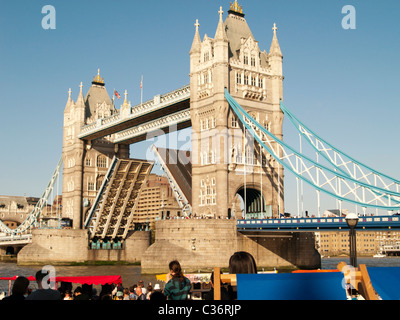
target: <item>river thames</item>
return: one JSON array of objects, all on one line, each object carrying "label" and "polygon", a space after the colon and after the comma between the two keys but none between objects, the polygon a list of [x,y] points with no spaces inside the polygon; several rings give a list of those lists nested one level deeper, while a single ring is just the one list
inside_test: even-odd
[{"label": "river thames", "polygon": [[[102,275],[121,275],[123,287],[129,287],[141,280],[147,285],[150,281],[153,285],[158,282],[163,288],[163,283],[157,281],[156,275],[142,275],[140,266],[129,265],[127,266],[114,265],[110,266],[55,266],[56,276],[79,276]],[[29,276],[35,276],[36,271],[37,271],[41,268],[37,266],[19,266],[15,263],[8,263],[0,262],[0,277],[11,277],[16,275]],[[400,267],[400,257],[368,258],[359,257],[357,260],[358,264],[364,264],[368,267],[386,267],[393,266]],[[343,261],[349,264],[349,257],[335,257],[333,258],[322,258],[321,269],[336,269],[339,262]],[[4,291],[8,292],[9,286],[9,281],[0,281],[0,292]],[[31,283],[31,288],[36,288],[36,283]],[[101,289],[101,286],[95,286],[99,293]]]}]

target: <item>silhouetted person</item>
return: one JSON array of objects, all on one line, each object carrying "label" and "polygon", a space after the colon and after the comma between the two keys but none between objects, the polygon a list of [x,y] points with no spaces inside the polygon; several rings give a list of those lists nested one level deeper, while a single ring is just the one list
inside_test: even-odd
[{"label": "silhouetted person", "polygon": [[49,276],[48,272],[46,272],[42,270],[41,270],[36,273],[36,280],[38,287],[38,289],[31,293],[26,299],[27,300],[61,300],[61,295],[59,291],[57,290],[51,289],[49,285],[49,280],[45,281],[45,277]]},{"label": "silhouetted person", "polygon": [[230,258],[229,263],[229,273],[232,274],[252,274],[257,273],[257,268],[255,260],[251,254],[247,252],[242,251],[234,253]]},{"label": "silhouetted person", "polygon": [[12,294],[9,296],[2,299],[5,300],[25,300],[25,294],[27,294],[28,288],[30,282],[29,281],[26,277],[20,276],[14,282],[12,290]]},{"label": "silhouetted person", "polygon": [[[249,252],[239,251],[241,252],[236,252],[230,257],[229,264],[229,274],[257,274],[257,268],[255,260],[253,256]],[[237,287],[233,287],[229,284],[228,289],[231,299],[237,300]]]}]

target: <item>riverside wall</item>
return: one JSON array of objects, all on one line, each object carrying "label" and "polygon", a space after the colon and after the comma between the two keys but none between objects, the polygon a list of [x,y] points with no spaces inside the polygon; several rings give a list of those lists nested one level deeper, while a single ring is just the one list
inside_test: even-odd
[{"label": "riverside wall", "polygon": [[136,231],[127,238],[123,249],[115,250],[88,250],[88,235],[86,230],[62,229],[64,230],[33,230],[31,243],[20,250],[17,256],[17,264],[22,265],[67,265],[79,263],[88,263],[96,261],[114,262],[141,263],[142,273],[146,274],[163,273],[168,272],[168,265],[171,260],[178,259],[186,272],[209,271],[214,267],[228,268],[230,256],[237,251],[247,251],[255,257],[258,267],[269,269],[294,269],[298,268],[309,269],[320,268],[321,258],[315,247],[314,234],[306,232],[256,232],[238,233],[236,227],[236,220],[223,219],[219,220],[209,219],[175,219],[157,221],[155,225],[155,242],[150,244],[150,231]]}]

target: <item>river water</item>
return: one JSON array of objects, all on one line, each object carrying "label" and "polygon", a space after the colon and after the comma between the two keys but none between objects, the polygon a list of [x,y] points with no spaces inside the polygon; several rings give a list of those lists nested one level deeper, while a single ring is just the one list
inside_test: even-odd
[{"label": "river water", "polygon": [[[163,283],[157,282],[156,275],[142,275],[140,266],[126,266],[114,265],[112,266],[55,266],[56,276],[79,276],[102,275],[120,275],[121,277],[123,286],[128,287],[138,282],[139,280],[143,280],[146,285],[150,282],[153,284],[158,283],[163,287]],[[41,268],[37,266],[19,266],[15,263],[8,263],[0,262],[0,277],[12,277],[16,275],[27,276],[35,276],[35,273]],[[400,257],[370,258],[360,258],[357,258],[358,264],[364,264],[368,267],[374,267],[395,266],[400,267]],[[336,269],[338,264],[343,261],[349,265],[350,262],[348,257],[322,258],[321,269]],[[9,286],[9,281],[0,281],[0,292],[4,291],[8,292]],[[36,283],[31,283],[31,288],[36,288]],[[95,286],[99,293],[101,289],[101,286]]]},{"label": "river water", "polygon": [[[361,257],[357,257],[357,261],[358,265],[364,264],[368,267],[400,267],[400,257],[392,257],[376,258],[368,257],[370,258]],[[321,269],[336,269],[338,264],[342,261],[350,265],[350,261],[349,257],[335,257],[333,258],[321,258]]]},{"label": "river water", "polygon": [[[128,266],[113,265],[109,266],[55,266],[55,276],[84,276],[107,275],[120,275],[122,280],[122,285],[126,288],[138,283],[139,280],[143,280],[146,286],[150,281],[153,285],[157,283],[156,275],[142,275],[140,266],[134,266],[136,265]],[[35,276],[36,272],[42,268],[38,266],[19,266],[15,263],[6,263],[0,262],[0,277],[11,277],[18,275],[27,277],[30,276]],[[8,292],[9,281],[0,281],[0,292],[4,291]],[[94,286],[98,291],[99,294],[101,290],[101,286]],[[36,284],[31,282],[30,287],[36,288]],[[162,287],[164,287],[162,283],[158,282]],[[75,288],[78,285],[74,285]]]}]

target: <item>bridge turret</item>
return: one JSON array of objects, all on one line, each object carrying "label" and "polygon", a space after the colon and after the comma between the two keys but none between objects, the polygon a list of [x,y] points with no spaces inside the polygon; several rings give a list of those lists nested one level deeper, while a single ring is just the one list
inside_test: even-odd
[{"label": "bridge turret", "polygon": [[196,18],[195,29],[195,34],[190,52],[190,78],[194,77],[193,80],[191,78],[190,85],[191,83],[190,88],[191,95],[196,96],[197,94],[197,89],[196,80],[195,80],[198,76],[196,72],[197,72],[197,66],[198,66],[200,62],[201,52],[201,39],[199,33],[199,28],[200,24]]},{"label": "bridge turret", "polygon": [[68,99],[64,110],[64,114],[70,112],[71,105],[75,104],[74,103],[72,99],[71,98],[71,92],[72,94],[71,87],[68,92]]},{"label": "bridge turret", "polygon": [[277,62],[277,64],[273,66],[274,71],[278,72],[278,73],[282,74],[282,68],[278,69],[280,63],[280,67],[282,67],[282,62],[283,56],[280,47],[277,37],[277,33],[275,32],[279,29],[276,27],[276,23],[275,22],[272,29],[273,31],[273,37],[271,45],[269,54],[271,63],[276,62]]},{"label": "bridge turret", "polygon": [[109,136],[86,142],[78,137],[83,126],[91,122],[99,121],[116,113],[116,110],[106,90],[104,80],[100,75],[100,70],[98,70],[97,75],[93,77],[93,81],[86,95],[83,94],[83,84],[81,83],[78,97],[75,104],[71,99],[71,95],[70,91],[64,114],[63,162],[64,160],[63,179],[63,217],[74,220],[72,225],[74,229],[81,229],[86,214],[90,208],[103,181],[106,173],[114,156],[121,158],[129,158],[129,145],[117,145],[113,143]]},{"label": "bridge turret", "polygon": [[[276,216],[283,207],[282,193],[276,191],[277,179],[282,180],[283,170],[268,162],[269,155],[261,155],[253,150],[253,145],[245,139],[237,119],[233,114],[225,97],[225,88],[258,122],[280,137],[282,133],[282,113],[279,108],[279,100],[282,96],[282,57],[275,29],[271,54],[261,50],[246,21],[242,6],[236,0],[230,7],[224,23],[222,7],[218,12],[219,18],[214,40],[206,35],[201,42],[198,33],[198,22],[190,54],[190,111],[192,123],[192,187],[197,193],[192,195],[192,205],[193,213],[199,215],[224,216],[240,215],[240,196],[246,204],[244,210],[245,214]],[[260,203],[256,213],[253,203]],[[261,169],[261,165],[272,168]]]},{"label": "bridge turret", "polygon": [[[227,68],[229,60],[229,56],[228,52],[229,48],[228,39],[225,31],[223,19],[223,11],[221,6],[219,12],[219,21],[215,35],[214,40],[214,63],[215,65],[212,76],[213,77],[212,81],[214,86],[214,93],[222,96],[218,98],[224,101],[224,90],[228,85],[229,73]],[[226,126],[226,122],[224,125]]]},{"label": "bridge turret", "polygon": [[[200,57],[201,45],[201,39],[199,33],[199,27],[200,25],[197,19],[196,18],[196,23],[194,24],[196,28],[195,30],[195,34],[192,44],[192,46],[189,54],[194,56],[196,53],[198,57]],[[197,63],[200,61],[196,61]],[[199,58],[198,60],[200,60]]]},{"label": "bridge turret", "polygon": [[84,125],[85,123],[85,104],[83,94],[83,84],[81,81],[80,86],[80,91],[76,102],[74,106],[75,112],[76,112],[76,116],[75,119],[79,126],[79,129],[77,130],[80,130],[80,127]]},{"label": "bridge turret", "polygon": [[81,214],[82,200],[81,196],[82,192],[82,174],[83,168],[84,142],[80,140],[77,136],[85,122],[85,107],[82,89],[83,85],[81,81],[80,90],[76,103],[71,100],[71,90],[69,90],[69,96],[64,113],[64,120],[63,129],[64,133],[63,140],[63,161],[64,165],[63,174],[63,217],[68,218],[73,220],[73,228],[78,229],[81,227]]},{"label": "bridge turret", "polygon": [[277,92],[278,96],[273,96],[274,104],[279,103],[279,99],[283,99],[282,90],[282,85],[283,75],[282,66],[283,56],[279,44],[276,33],[277,29],[275,22],[272,29],[273,31],[273,37],[268,57],[271,68],[272,73],[275,77],[277,79],[277,83],[280,84],[278,91],[274,90],[271,92],[275,95]]},{"label": "bridge turret", "polygon": [[282,132],[283,118],[283,114],[280,108],[280,100],[283,100],[283,76],[282,65],[283,57],[277,37],[277,29],[275,22],[272,29],[273,31],[273,37],[268,57],[271,68],[271,101],[273,105],[274,114],[273,116],[275,120],[272,125],[273,125],[273,131],[281,140],[283,137]]}]

